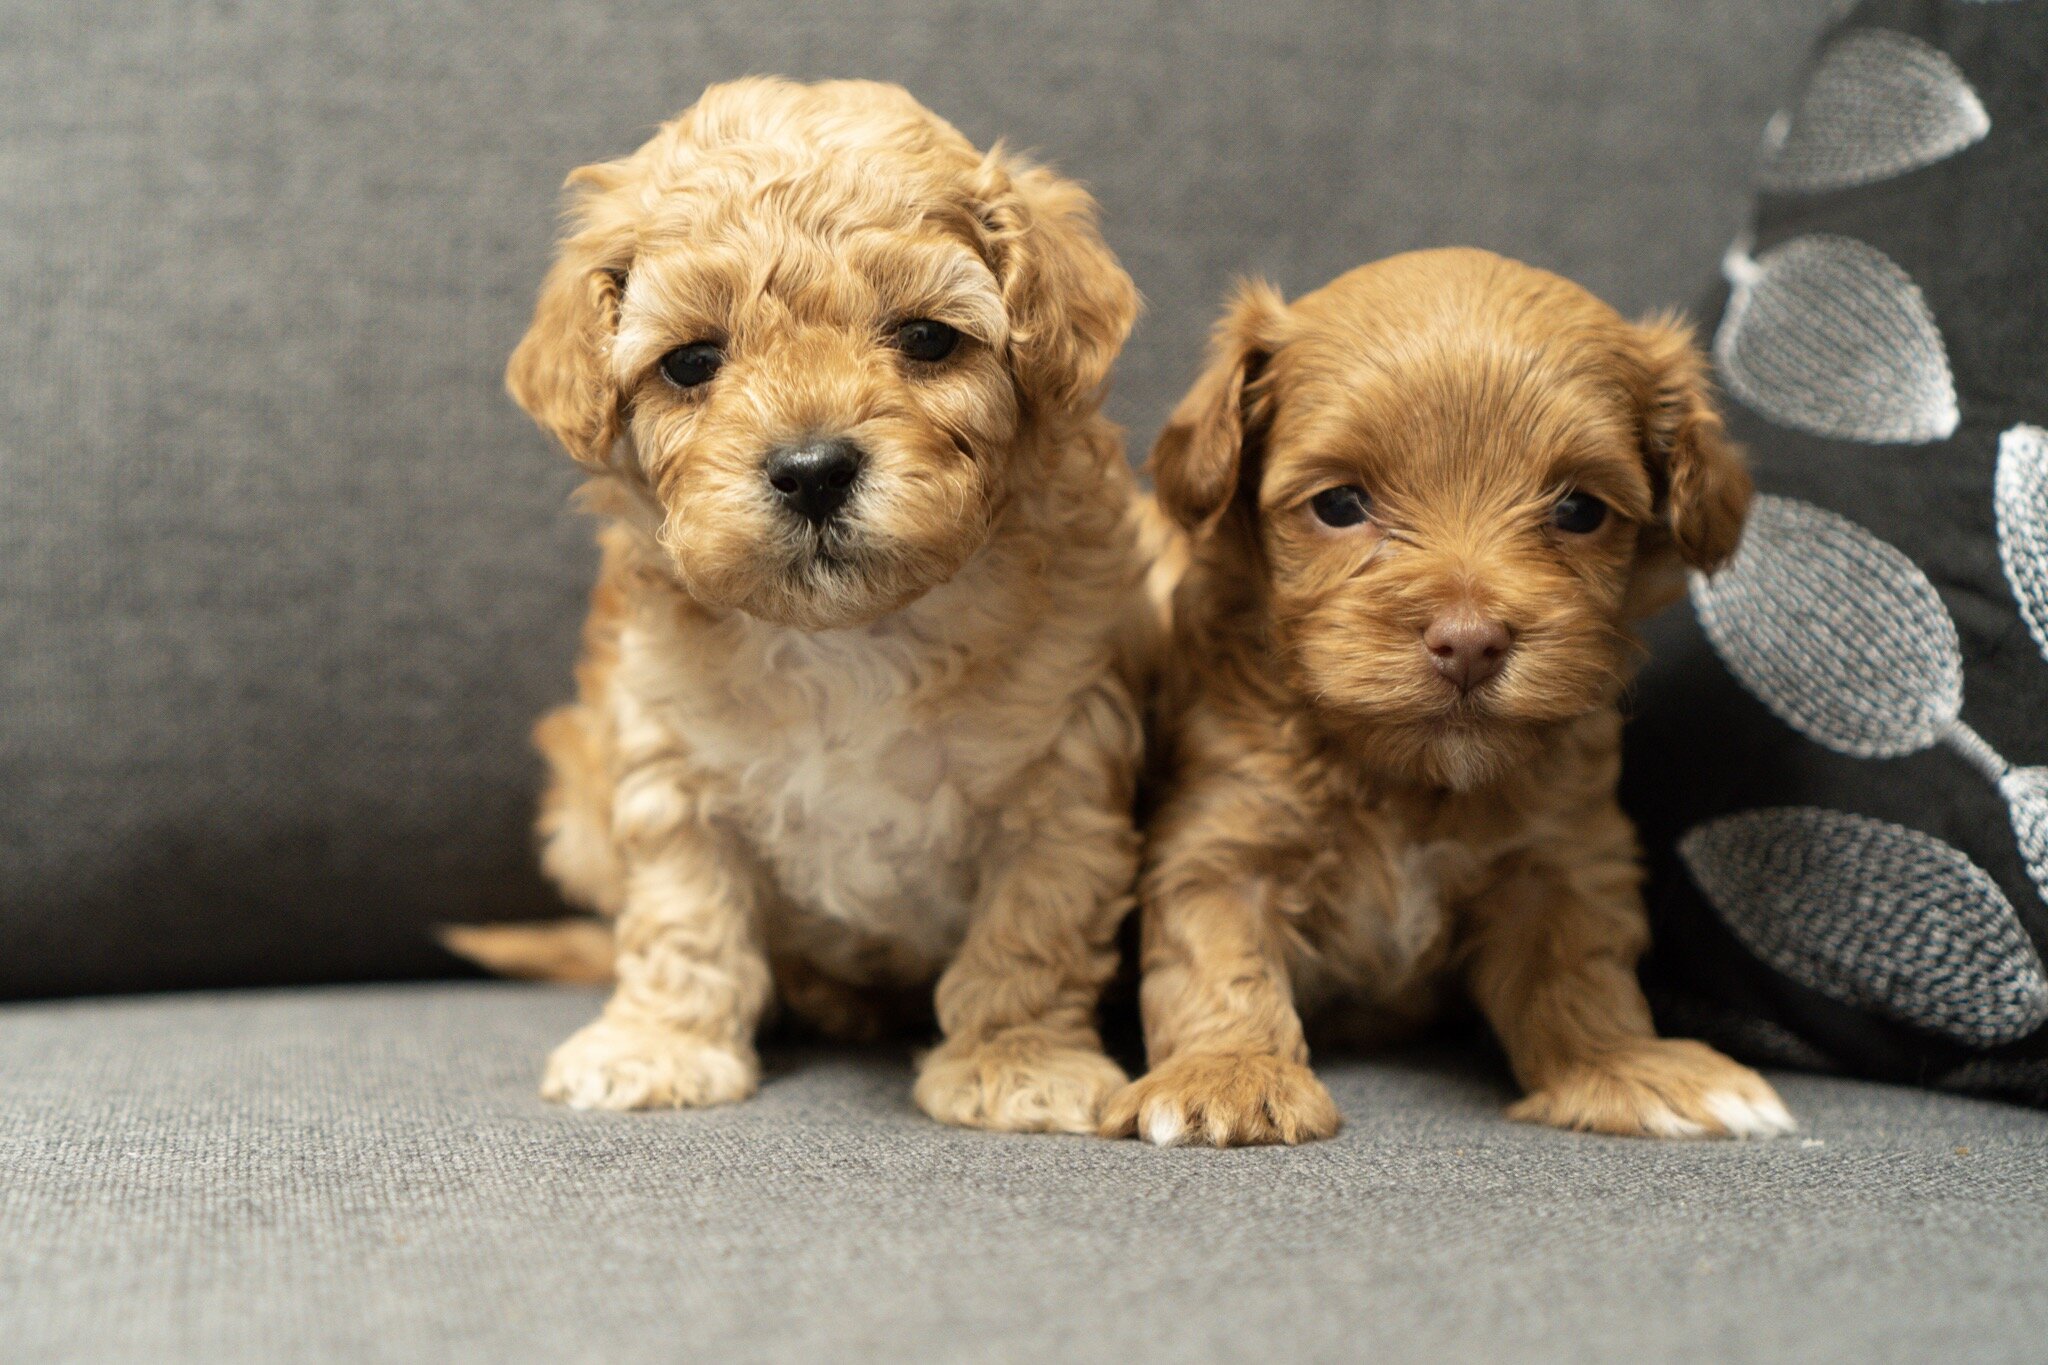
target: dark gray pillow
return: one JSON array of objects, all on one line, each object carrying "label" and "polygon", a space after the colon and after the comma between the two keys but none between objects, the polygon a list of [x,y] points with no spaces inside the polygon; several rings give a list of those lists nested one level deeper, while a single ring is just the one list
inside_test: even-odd
[{"label": "dark gray pillow", "polygon": [[1697,1029],[1752,1057],[2048,1100],[2048,587],[2048,4],[1872,0],[1823,38],[1797,100],[1765,137],[1753,225],[1726,255],[1713,354],[1762,493],[1737,559],[1653,631],[1654,661],[1639,687],[1625,789],[1652,850],[1657,947],[1647,975],[1670,1025]]}]

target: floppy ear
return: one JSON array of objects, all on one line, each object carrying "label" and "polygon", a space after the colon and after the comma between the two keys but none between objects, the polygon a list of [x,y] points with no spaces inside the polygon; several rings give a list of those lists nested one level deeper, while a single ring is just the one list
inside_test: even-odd
[{"label": "floppy ear", "polygon": [[505,380],[510,395],[541,427],[553,434],[579,463],[602,469],[623,425],[621,396],[607,374],[608,355],[619,326],[619,309],[632,249],[630,220],[621,206],[604,206],[599,198],[626,180],[623,162],[582,167],[570,175],[566,187],[578,196],[570,211],[572,224],[542,285],[534,317],[508,363]]},{"label": "floppy ear", "polygon": [[1286,311],[1284,299],[1271,285],[1254,280],[1240,282],[1224,315],[1213,330],[1205,369],[1171,414],[1154,445],[1148,465],[1161,507],[1184,529],[1197,535],[1213,528],[1235,496],[1244,475],[1245,451],[1259,439],[1267,405],[1251,389],[1278,343]]},{"label": "floppy ear", "polygon": [[1074,410],[1097,402],[1109,371],[1138,314],[1139,302],[1135,286],[1098,232],[1095,201],[1079,184],[1005,153],[999,144],[980,166],[979,214],[1001,288],[1010,331],[1011,368],[1030,403],[1044,410]]},{"label": "floppy ear", "polygon": [[1740,449],[1729,440],[1714,404],[1706,359],[1696,345],[1691,328],[1677,317],[1657,316],[1632,329],[1645,380],[1642,420],[1644,457],[1657,493],[1658,524],[1643,535],[1629,604],[1633,614],[1648,615],[1683,593],[1686,567],[1712,573],[1735,552],[1754,489]]}]

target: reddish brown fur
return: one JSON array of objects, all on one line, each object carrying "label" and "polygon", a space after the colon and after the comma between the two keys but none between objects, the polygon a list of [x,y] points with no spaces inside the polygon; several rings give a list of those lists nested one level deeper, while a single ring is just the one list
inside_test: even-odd
[{"label": "reddish brown fur", "polygon": [[[1664,1135],[1770,1131],[1790,1122],[1762,1079],[1699,1044],[1656,1039],[1633,969],[1647,941],[1634,832],[1616,804],[1622,691],[1637,649],[1627,623],[1681,591],[1685,566],[1711,571],[1734,549],[1751,484],[1710,403],[1702,362],[1684,327],[1664,318],[1632,325],[1568,281],[1479,251],[1415,252],[1360,269],[1289,305],[1262,284],[1243,287],[1218,328],[1209,366],[1171,418],[1153,454],[1160,503],[1193,539],[1160,700],[1166,778],[1143,869],[1145,1022],[1152,1071],[1111,1103],[1105,1132],[1220,1144],[1298,1140],[1333,1133],[1338,1113],[1309,1070],[1304,1018],[1336,1034],[1380,1036],[1426,1023],[1461,986],[1494,1027],[1527,1094],[1513,1114],[1566,1127]],[[1464,693],[1438,673],[1422,634],[1446,616],[1500,622],[1513,644],[1498,675]],[[1322,523],[1309,506],[1317,492],[1347,484],[1371,494],[1371,520],[1343,530]],[[1548,519],[1562,492],[1596,493],[1613,511],[1595,532],[1567,535]]]}]

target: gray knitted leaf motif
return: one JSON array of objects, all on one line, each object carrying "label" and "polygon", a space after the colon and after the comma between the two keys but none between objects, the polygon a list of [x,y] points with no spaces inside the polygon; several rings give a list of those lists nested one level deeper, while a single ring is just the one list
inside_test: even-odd
[{"label": "gray knitted leaf motif", "polygon": [[1845,236],[1817,234],[1793,238],[1751,259],[1740,242],[1723,261],[1732,292],[1714,343],[1714,358],[1730,389],[1747,405],[1780,424],[1827,436],[1866,442],[1924,443],[1951,435],[1960,418],[1946,347],[1920,289],[1897,265],[1877,249]]},{"label": "gray knitted leaf motif", "polygon": [[2048,660],[2048,430],[2023,423],[2002,434],[1994,482],[1994,502],[2002,566],[2029,630],[2044,658]]},{"label": "gray knitted leaf motif", "polygon": [[2048,901],[2048,767],[2013,768],[1999,779],[1998,787],[2008,804],[2015,838],[2031,879],[2044,899]]},{"label": "gray knitted leaf motif", "polygon": [[[2001,560],[2008,582],[2035,643],[2048,661],[2048,429],[2021,423],[2002,434],[1994,482],[1994,502]],[[2048,900],[2048,767],[2011,768],[1999,778],[1999,788],[2010,804],[2013,829],[2029,874],[2044,898]]]},{"label": "gray knitted leaf motif", "polygon": [[1780,807],[1739,813],[1695,827],[1680,840],[1679,853],[1701,892],[1748,950],[1789,978],[1846,1004],[1867,1008],[1976,1046],[1993,1046],[2024,1037],[2048,1021],[2048,975],[2008,900],[1990,876],[1956,848],[1922,833],[1867,817],[1808,807]]},{"label": "gray knitted leaf motif", "polygon": [[1757,498],[1737,553],[1729,565],[1711,578],[1695,575],[1690,592],[1703,629],[1729,670],[1778,717],[1810,739],[1857,757],[1893,757],[1926,748],[1958,717],[1962,698],[1962,664],[1958,636],[1949,613],[1922,572],[1897,550],[1832,512],[1795,499],[1766,495]]},{"label": "gray knitted leaf motif", "polygon": [[1758,182],[1767,190],[1808,192],[1837,189],[1882,180],[1939,161],[1981,140],[1990,131],[1990,118],[1964,74],[1945,53],[1909,35],[1882,29],[1851,30],[1830,44],[1813,67],[1795,110],[1774,120],[1766,136],[1766,157]]}]

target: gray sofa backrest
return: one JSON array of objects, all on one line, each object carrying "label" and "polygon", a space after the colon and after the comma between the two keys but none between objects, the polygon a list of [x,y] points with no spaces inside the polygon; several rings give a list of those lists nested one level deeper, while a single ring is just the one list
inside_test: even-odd
[{"label": "gray sofa backrest", "polygon": [[1258,4],[940,3],[894,0],[842,5],[320,3],[95,5],[17,0],[0,17],[0,300],[0,945],[0,996],[418,974],[451,969],[425,932],[434,921],[548,913],[526,834],[537,771],[524,735],[536,713],[563,696],[591,560],[587,529],[563,508],[572,470],[501,394],[500,376],[547,259],[558,183],[573,165],[626,152],[709,82],[755,71],[897,79],[981,143],[1004,136],[1095,186],[1108,233],[1151,304],[1120,369],[1111,406],[1141,450],[1193,367],[1219,294],[1237,272],[1264,271],[1292,292],[1395,249],[1458,242],[1489,246],[1571,274],[1628,310],[1688,297],[1733,229],[1756,136],[1824,12],[1819,0],[1265,0]]}]

